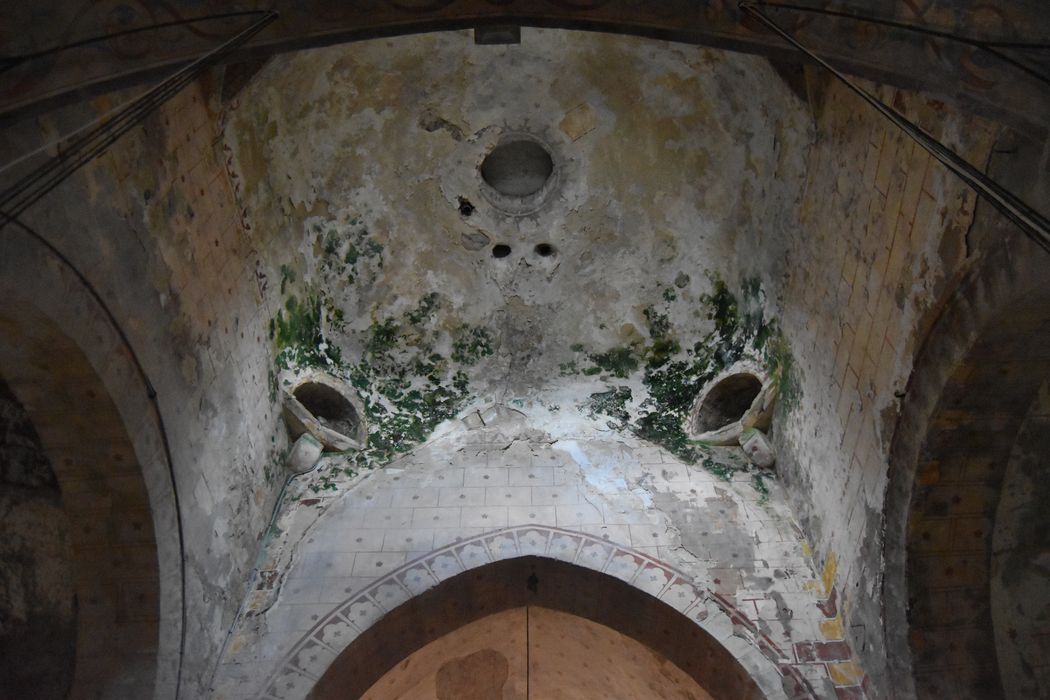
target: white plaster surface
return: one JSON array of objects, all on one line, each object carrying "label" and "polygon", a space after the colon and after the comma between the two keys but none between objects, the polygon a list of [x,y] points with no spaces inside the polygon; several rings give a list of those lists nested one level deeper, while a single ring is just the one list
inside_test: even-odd
[{"label": "white plaster surface", "polygon": [[812,696],[835,696],[825,674],[797,664],[793,643],[821,639],[815,581],[806,547],[775,482],[765,500],[742,474],[729,483],[700,468],[684,465],[664,451],[624,436],[577,424],[578,437],[544,434],[504,410],[505,421],[470,430],[463,421],[405,458],[348,483],[337,495],[319,496],[307,488],[290,490],[277,525],[294,539],[277,538],[263,559],[258,590],[232,634],[215,683],[215,698],[302,698],[346,644],[393,607],[450,576],[491,561],[533,554],[560,558],[619,577],[681,610],[730,649],[771,697],[783,696],[781,673],[770,657],[809,682]]}]

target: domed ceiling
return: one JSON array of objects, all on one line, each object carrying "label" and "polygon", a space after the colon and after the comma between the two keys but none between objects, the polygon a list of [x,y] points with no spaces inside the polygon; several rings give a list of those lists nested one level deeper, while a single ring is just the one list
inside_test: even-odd
[{"label": "domed ceiling", "polygon": [[230,104],[223,138],[242,213],[260,257],[260,285],[278,285],[284,307],[276,309],[269,331],[279,352],[275,391],[303,367],[319,367],[350,382],[364,396],[371,443],[361,460],[376,463],[408,446],[473,402],[525,402],[555,425],[589,418],[690,452],[680,426],[703,383],[745,358],[779,376],[787,362],[775,320],[786,229],[795,225],[811,131],[809,111],[764,59],[626,37],[550,30],[524,30],[521,45],[476,46],[467,31],[363,42],[273,58]]}]

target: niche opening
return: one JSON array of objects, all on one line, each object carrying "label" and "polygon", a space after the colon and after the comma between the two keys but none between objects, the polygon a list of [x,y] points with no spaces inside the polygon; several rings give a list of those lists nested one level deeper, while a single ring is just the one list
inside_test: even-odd
[{"label": "niche opening", "polygon": [[695,417],[694,432],[705,433],[719,429],[743,418],[762,389],[762,381],[753,374],[742,372],[729,375],[715,384],[706,394],[699,406]]},{"label": "niche opening", "polygon": [[325,450],[338,452],[353,449],[361,449],[367,440],[367,427],[364,421],[363,407],[352,389],[339,379],[322,372],[310,371],[296,383],[285,395],[283,412],[293,440],[307,432],[314,436]]},{"label": "niche opening", "polygon": [[354,407],[342,394],[333,388],[324,384],[313,382],[305,382],[296,388],[293,393],[295,397],[318,421],[321,425],[346,436],[354,436],[357,432],[360,420]]}]

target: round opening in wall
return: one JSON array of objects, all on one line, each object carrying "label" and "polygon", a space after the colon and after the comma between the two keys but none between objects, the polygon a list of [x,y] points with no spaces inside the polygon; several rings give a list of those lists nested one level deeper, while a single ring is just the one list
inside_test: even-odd
[{"label": "round opening in wall", "polygon": [[496,258],[504,258],[511,254],[511,246],[504,244],[498,244],[492,247],[492,256]]},{"label": "round opening in wall", "polygon": [[481,164],[480,173],[483,180],[500,194],[511,197],[526,197],[535,193],[542,189],[554,171],[554,163],[550,153],[540,144],[530,139],[516,139],[498,145],[490,151]]},{"label": "round opening in wall", "polygon": [[542,257],[548,257],[554,255],[555,251],[554,246],[548,243],[540,243],[535,246],[534,250],[536,254]]},{"label": "round opening in wall", "polygon": [[294,398],[323,426],[344,436],[354,436],[357,432],[360,421],[356,410],[349,400],[338,391],[328,385],[316,382],[305,382],[293,390]]},{"label": "round opening in wall", "polygon": [[716,430],[741,419],[748,410],[762,389],[762,381],[752,374],[744,372],[727,376],[716,384],[708,391],[701,404],[696,415],[694,426],[696,432],[704,432]]}]

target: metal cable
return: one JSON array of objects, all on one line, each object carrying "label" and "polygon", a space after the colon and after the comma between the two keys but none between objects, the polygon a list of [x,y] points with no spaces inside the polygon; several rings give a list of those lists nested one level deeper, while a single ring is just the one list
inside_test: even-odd
[{"label": "metal cable", "polygon": [[890,27],[977,47],[1022,71],[1031,77],[1050,85],[1050,76],[1029,67],[997,49],[1002,48],[1021,50],[1050,50],[1050,43],[1008,41],[1004,40],[984,40],[904,22],[855,14],[843,11],[785,3],[775,3],[762,0],[754,0],[745,4],[757,7],[766,7],[847,19],[855,21]]},{"label": "metal cable", "polygon": [[266,14],[266,10],[250,10],[214,14],[198,17],[168,21],[87,38],[73,42],[23,54],[0,56],[0,73],[26,62],[65,51],[126,36],[167,28],[190,25],[202,22],[248,16],[254,16]]},{"label": "metal cable", "polygon": [[176,670],[175,697],[181,696],[182,669],[187,639],[187,617],[185,549],[183,521],[172,454],[156,391],[130,341],[116,317],[97,290],[66,255],[39,233],[20,220],[18,216],[79,169],[103,153],[120,137],[139,124],[149,114],[194,80],[220,58],[241,45],[277,18],[279,13],[271,11],[250,26],[208,53],[192,62],[132,101],[63,137],[58,143],[67,142],[60,152],[0,194],[0,231],[11,223],[41,244],[77,278],[100,307],[129,353],[134,365],[144,384],[159,427],[172,490],[180,552],[181,621],[178,665]]},{"label": "metal cable", "polygon": [[983,173],[946,146],[931,136],[900,113],[857,85],[845,75],[798,41],[768,17],[752,3],[744,1],[739,4],[740,10],[753,16],[790,44],[827,70],[850,89],[893,123],[1015,224],[1038,246],[1050,254],[1050,220]]},{"label": "metal cable", "polygon": [[[277,12],[269,12],[256,22],[215,49],[195,60],[146,92],[117,109],[57,140],[59,152],[0,193],[0,207],[12,217],[16,218],[76,171],[106,151],[116,140],[136,126],[149,114],[195,79],[221,58],[243,44],[278,17]],[[20,162],[42,151],[38,149],[14,161]],[[9,222],[0,220],[0,229]],[[12,167],[12,163],[5,166],[0,171]]]}]

